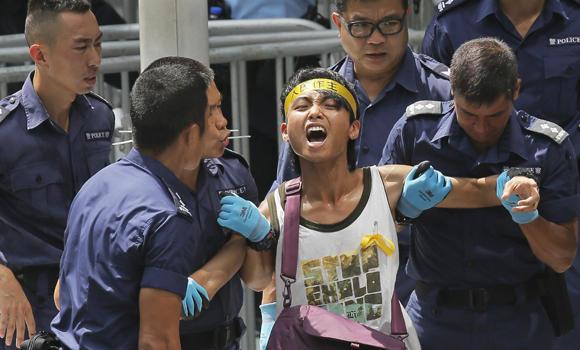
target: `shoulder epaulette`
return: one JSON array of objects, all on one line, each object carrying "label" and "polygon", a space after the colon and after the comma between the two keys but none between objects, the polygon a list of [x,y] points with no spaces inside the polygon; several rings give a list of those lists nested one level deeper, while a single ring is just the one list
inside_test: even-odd
[{"label": "shoulder epaulette", "polygon": [[422,66],[429,70],[446,79],[449,80],[449,76],[450,72],[449,68],[444,64],[435,60],[429,56],[422,54],[417,55]]},{"label": "shoulder epaulette", "polygon": [[19,105],[20,99],[20,95],[21,94],[18,93],[8,96],[0,101],[0,123],[2,123],[15,108]]},{"label": "shoulder epaulette", "polygon": [[170,187],[166,184],[167,188],[171,195],[175,205],[178,214],[191,218],[193,218],[193,217],[190,211],[185,204],[178,193],[176,192]]},{"label": "shoulder epaulette", "polygon": [[529,119],[529,124],[524,126],[524,128],[535,133],[544,135],[548,137],[558,144],[561,144],[569,135],[564,129],[557,124],[550,121],[527,115],[523,115],[522,119],[526,118]]},{"label": "shoulder epaulette", "polygon": [[443,111],[442,102],[438,101],[422,100],[424,101],[418,101],[408,106],[405,113],[407,118],[409,118],[420,115],[441,115]]},{"label": "shoulder epaulette", "polygon": [[99,95],[94,92],[91,91],[86,94],[87,95],[98,100],[106,105],[112,110],[113,108],[109,101],[108,101],[103,97]]},{"label": "shoulder epaulette", "polygon": [[437,16],[440,16],[446,13],[452,9],[455,8],[460,5],[470,0],[441,0],[435,7],[436,13],[437,11]]},{"label": "shoulder epaulette", "polygon": [[240,154],[227,148],[226,148],[222,157],[227,158],[235,158],[239,160],[244,166],[244,167],[249,168],[249,164],[248,164],[246,159]]}]

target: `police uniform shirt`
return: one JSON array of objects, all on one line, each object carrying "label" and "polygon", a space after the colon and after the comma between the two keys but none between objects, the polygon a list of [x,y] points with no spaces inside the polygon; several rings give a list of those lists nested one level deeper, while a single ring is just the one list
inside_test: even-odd
[{"label": "police uniform shirt", "polygon": [[[213,258],[231,236],[231,232],[220,227],[217,223],[217,216],[219,212],[221,196],[227,193],[235,194],[258,205],[258,195],[256,185],[245,160],[241,155],[227,149],[221,158],[205,159],[198,175],[197,189],[193,194],[195,202],[198,207],[197,211],[201,228],[198,234],[205,247],[202,253],[196,257],[196,264],[201,266]],[[184,335],[212,330],[234,319],[240,311],[243,301],[243,292],[239,275],[235,274],[229,282],[222,287],[212,299],[208,309],[203,311],[199,316],[191,320],[180,321],[180,335]]]},{"label": "police uniform shirt", "polygon": [[[353,61],[348,56],[331,68],[339,73],[348,81],[354,85],[359,105],[361,126],[360,136],[355,143],[356,151],[357,167],[376,165],[380,159],[382,150],[390,131],[395,123],[404,113],[408,105],[419,100],[449,100],[451,97],[448,71],[448,67],[437,62],[426,56],[414,54],[408,47],[400,67],[393,79],[384,88],[374,101],[371,102],[355,75]],[[292,161],[293,157],[288,144],[284,143],[279,157],[276,181],[271,190],[277,188],[282,182],[298,176]]]},{"label": "police uniform shirt", "polygon": [[52,329],[63,343],[70,349],[137,349],[139,328],[139,293],[141,288],[152,288],[175,293],[181,300],[185,294],[188,276],[201,266],[195,263],[196,257],[204,254],[206,247],[198,233],[202,230],[190,190],[163,164],[133,149],[125,158],[104,169],[86,183],[72,203],[65,238],[65,249],[62,256],[60,277],[61,285],[60,297],[61,310],[52,323]]},{"label": "police uniform shirt", "polygon": [[14,271],[27,267],[51,265],[57,266],[62,252],[62,242],[69,206],[74,196],[89,177],[108,164],[114,123],[114,117],[110,106],[101,98],[91,93],[77,96],[70,110],[69,131],[65,132],[51,120],[33,87],[31,74],[26,80],[21,90],[0,101],[0,263],[7,265]]},{"label": "police uniform shirt", "polygon": [[[568,222],[578,216],[580,209],[578,205],[580,198],[577,180],[578,173],[572,145],[565,131],[553,123],[530,116],[524,112],[513,112],[506,129],[496,145],[481,153],[476,152],[469,138],[457,123],[455,111],[451,101],[443,103],[429,101],[416,103],[407,109],[407,117],[399,120],[393,129],[386,144],[381,164],[405,164],[414,165],[423,160],[430,160],[433,167],[448,176],[478,178],[500,173],[504,169],[513,167],[526,168],[533,172],[539,180],[540,195],[539,214],[547,220],[556,223]],[[417,280],[450,287],[477,287],[502,284],[513,285],[528,280],[543,269],[543,265],[533,254],[524,235],[505,208],[499,206],[485,209],[433,209],[425,211],[414,223],[408,272]]]},{"label": "police uniform shirt", "polygon": [[543,11],[532,26],[526,36],[522,38],[511,22],[502,12],[497,0],[447,0],[439,4],[440,13],[435,16],[426,31],[422,47],[422,52],[449,66],[453,54],[460,45],[469,40],[481,37],[496,37],[506,42],[516,54],[518,62],[519,76],[522,80],[522,87],[519,98],[515,102],[516,108],[524,110],[540,118],[554,122],[566,128],[579,154],[580,148],[580,133],[578,129],[580,121],[580,0],[546,0]]}]

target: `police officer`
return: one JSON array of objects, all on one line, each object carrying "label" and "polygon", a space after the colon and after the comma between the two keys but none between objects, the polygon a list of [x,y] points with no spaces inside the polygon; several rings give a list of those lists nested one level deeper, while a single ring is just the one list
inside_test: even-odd
[{"label": "police officer", "polygon": [[47,330],[56,312],[51,297],[58,274],[58,265],[63,247],[63,236],[68,210],[72,199],[87,179],[109,163],[110,143],[114,122],[113,114],[108,103],[89,91],[94,87],[101,58],[101,33],[88,2],[81,0],[43,1],[31,0],[25,29],[30,55],[36,66],[24,83],[21,90],[12,95],[0,100],[0,215],[0,337],[6,345],[22,343],[27,328],[30,335],[37,330]]},{"label": "police officer", "polygon": [[[407,105],[420,100],[447,100],[451,98],[447,67],[425,56],[414,54],[408,46],[408,29],[405,21],[408,10],[408,0],[379,0],[375,1],[363,0],[336,0],[336,11],[332,15],[332,20],[339,30],[340,39],[347,56],[331,68],[346,78],[355,88],[360,109],[361,130],[360,135],[355,144],[356,166],[361,167],[377,164],[388,135],[394,124],[403,114]],[[276,182],[272,185],[272,190],[286,180],[296,177],[298,173],[294,167],[293,155],[288,144],[285,142],[279,156]],[[404,304],[414,287],[414,282],[405,277],[401,268],[397,284],[397,293]],[[404,266],[407,258],[408,235],[400,232],[399,237],[401,262],[400,266]]]},{"label": "police officer", "polygon": [[[60,311],[53,321],[52,329],[67,348],[122,349],[136,348],[175,349],[179,347],[179,320],[182,305],[181,300],[187,292],[199,300],[208,295],[200,283],[186,277],[204,265],[199,257],[205,256],[207,238],[214,233],[205,231],[201,208],[195,201],[190,185],[203,171],[201,160],[209,145],[214,149],[225,140],[229,132],[220,125],[223,118],[220,113],[214,113],[219,95],[213,84],[211,70],[192,60],[190,65],[162,65],[143,71],[131,92],[130,109],[136,147],[123,159],[100,172],[83,187],[72,204],[67,227],[65,248],[61,262],[60,283]],[[202,307],[199,302],[194,308],[199,311]]]},{"label": "police officer", "polygon": [[[524,110],[538,117],[554,122],[566,129],[574,146],[580,163],[580,0],[478,0],[447,0],[438,4],[437,13],[426,31],[421,51],[446,64],[450,63],[453,52],[464,42],[474,38],[487,36],[499,38],[506,42],[516,53],[522,85],[520,96],[515,103],[516,108]],[[563,349],[576,349],[580,339],[580,255],[577,254],[573,267],[566,272],[567,279],[576,318],[576,327],[574,332],[561,339]]]},{"label": "police officer", "polygon": [[[579,193],[577,182],[578,171],[574,158],[574,150],[566,132],[555,124],[513,109],[513,101],[517,98],[520,86],[515,55],[505,43],[488,38],[468,41],[455,52],[451,66],[451,85],[455,100],[448,102],[423,101],[409,106],[405,116],[397,122],[387,141],[381,163],[415,164],[424,159],[430,159],[433,165],[450,176],[478,177],[497,173],[510,168],[538,179],[540,188],[539,214],[529,215],[510,211],[511,216],[501,207],[465,210],[436,209],[424,212],[414,223],[408,272],[419,282],[406,307],[414,322],[424,349],[468,348],[473,349],[551,349],[554,338],[552,328],[540,302],[541,284],[537,277],[548,266],[559,272],[566,270],[572,263],[575,253]],[[514,204],[504,198],[501,203],[509,210]]]}]

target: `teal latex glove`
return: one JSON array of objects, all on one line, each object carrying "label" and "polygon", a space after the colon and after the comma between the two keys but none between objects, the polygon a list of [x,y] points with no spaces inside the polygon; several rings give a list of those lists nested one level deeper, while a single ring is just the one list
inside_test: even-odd
[{"label": "teal latex glove", "polygon": [[510,195],[507,199],[502,199],[503,194],[506,183],[510,180],[510,176],[508,174],[508,170],[504,171],[498,176],[496,184],[496,195],[500,200],[503,207],[509,212],[511,216],[513,221],[519,224],[526,224],[531,222],[538,218],[539,214],[537,208],[533,211],[529,212],[513,212],[512,209],[517,206],[517,204],[520,199],[520,197],[514,194]]},{"label": "teal latex glove", "polygon": [[276,313],[276,303],[261,304],[260,307],[262,317],[262,321],[260,335],[260,350],[266,350],[269,338],[275,321]]},{"label": "teal latex glove", "polygon": [[200,314],[202,310],[202,308],[206,308],[209,304],[209,298],[207,292],[204,287],[199,284],[193,279],[190,277],[188,277],[188,283],[185,296],[182,302],[182,309],[184,317],[194,317]]},{"label": "teal latex glove", "polygon": [[264,239],[270,230],[270,225],[267,219],[260,213],[258,209],[253,203],[238,196],[230,195],[223,197],[220,201],[221,207],[219,213],[217,222],[221,226],[239,233],[252,242],[258,242]]},{"label": "teal latex glove", "polygon": [[409,218],[416,218],[425,210],[432,208],[442,201],[452,189],[451,181],[440,172],[430,167],[422,174],[414,179],[418,166],[414,166],[405,179],[403,190],[400,198],[397,204],[397,210],[403,215]]}]

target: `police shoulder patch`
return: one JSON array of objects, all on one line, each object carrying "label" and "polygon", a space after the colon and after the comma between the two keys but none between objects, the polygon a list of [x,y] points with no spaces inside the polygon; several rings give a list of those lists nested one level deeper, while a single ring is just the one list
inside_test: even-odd
[{"label": "police shoulder patch", "polygon": [[470,0],[441,0],[435,7],[436,12],[438,17],[446,13],[462,4]]},{"label": "police shoulder patch", "polygon": [[0,123],[2,123],[8,116],[12,111],[16,109],[20,102],[20,95],[19,93],[15,93],[15,94],[8,96],[1,100],[0,101]]},{"label": "police shoulder patch", "polygon": [[234,158],[238,159],[243,166],[247,168],[249,168],[249,164],[248,164],[246,159],[240,154],[227,148],[226,148],[223,155],[224,158]]},{"label": "police shoulder patch", "polygon": [[441,63],[430,57],[426,55],[422,54],[418,54],[417,56],[422,66],[447,80],[449,80],[449,73],[450,73],[449,69],[445,64]]},{"label": "police shoulder patch", "polygon": [[442,102],[438,101],[422,100],[424,101],[419,101],[412,104],[407,107],[405,114],[407,118],[414,117],[420,115],[442,115]]},{"label": "police shoulder patch", "polygon": [[[529,119],[529,124],[525,125],[524,124],[524,128],[530,131],[535,133],[544,135],[548,137],[558,144],[561,144],[569,135],[564,129],[555,123],[542,119],[530,116],[527,116],[528,121]],[[526,118],[526,116],[523,116],[522,115],[522,119]]]},{"label": "police shoulder patch", "polygon": [[87,93],[86,96],[91,97],[103,103],[107,106],[112,110],[113,108],[109,101],[108,101],[103,97],[99,95],[94,92],[91,91]]}]

